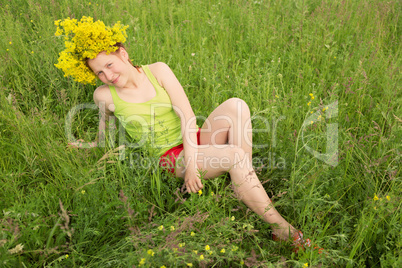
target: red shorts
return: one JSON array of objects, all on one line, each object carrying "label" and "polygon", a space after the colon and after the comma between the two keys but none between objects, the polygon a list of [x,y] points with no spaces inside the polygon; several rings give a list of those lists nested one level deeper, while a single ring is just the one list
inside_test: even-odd
[{"label": "red shorts", "polygon": [[[159,166],[172,173],[173,174],[175,174],[175,171],[176,161],[179,155],[183,149],[183,144],[180,144],[168,150],[160,157]],[[197,133],[197,144],[200,145],[200,128]]]}]

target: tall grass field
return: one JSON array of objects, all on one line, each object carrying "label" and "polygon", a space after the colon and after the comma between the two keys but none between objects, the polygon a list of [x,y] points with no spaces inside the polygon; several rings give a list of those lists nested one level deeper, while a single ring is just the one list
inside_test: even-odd
[{"label": "tall grass field", "polygon": [[[116,0],[83,1],[74,0],[0,0],[0,267],[402,267],[401,164],[402,118],[401,47],[401,2],[376,0]],[[232,192],[229,175],[203,181],[202,193],[188,194],[180,191],[184,181],[163,171],[144,150],[127,145],[128,140],[117,119],[109,127],[106,143],[96,148],[76,148],[67,145],[72,140],[96,141],[100,115],[93,105],[93,92],[98,85],[82,85],[63,75],[54,65],[64,46],[64,36],[56,37],[54,21],[68,17],[79,19],[83,16],[90,16],[111,26],[118,21],[129,26],[126,45],[132,61],[139,66],[160,61],[168,64],[184,87],[200,126],[214,108],[229,98],[236,97],[246,101],[251,110],[253,129],[253,165],[266,191],[283,217],[312,240],[313,247],[294,253],[290,243],[273,241],[270,226],[243,204]]]}]

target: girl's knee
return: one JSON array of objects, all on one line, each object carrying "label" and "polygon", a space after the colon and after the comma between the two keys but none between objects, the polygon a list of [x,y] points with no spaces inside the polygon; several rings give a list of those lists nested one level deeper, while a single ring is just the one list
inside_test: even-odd
[{"label": "girl's knee", "polygon": [[236,115],[236,116],[240,114],[244,116],[250,116],[250,111],[248,106],[246,102],[243,100],[239,98],[231,98],[227,100],[225,104],[227,105],[228,110]]}]

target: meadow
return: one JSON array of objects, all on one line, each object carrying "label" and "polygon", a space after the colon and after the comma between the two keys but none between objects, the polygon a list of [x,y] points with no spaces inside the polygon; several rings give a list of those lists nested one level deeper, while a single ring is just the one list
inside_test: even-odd
[{"label": "meadow", "polygon": [[[402,114],[401,67],[401,2],[396,0],[279,0],[275,1],[221,0],[109,0],[89,1],[67,0],[0,0],[0,267],[402,267],[401,164]],[[78,149],[67,145],[71,137],[91,141],[96,139],[99,120],[98,111],[91,106],[95,86],[76,83],[55,67],[59,52],[64,49],[63,37],[56,37],[54,21],[69,17],[79,19],[83,16],[90,16],[111,25],[118,21],[129,26],[126,46],[134,63],[140,65],[161,61],[169,65],[185,89],[200,124],[218,104],[232,97],[242,98],[249,104],[253,118],[254,167],[279,212],[324,251],[312,248],[293,253],[290,243],[273,242],[270,227],[235,197],[227,175],[211,180],[203,180],[204,188],[198,195],[180,192],[183,182],[163,171],[139,148],[122,147],[127,140],[118,123],[103,147]]]}]

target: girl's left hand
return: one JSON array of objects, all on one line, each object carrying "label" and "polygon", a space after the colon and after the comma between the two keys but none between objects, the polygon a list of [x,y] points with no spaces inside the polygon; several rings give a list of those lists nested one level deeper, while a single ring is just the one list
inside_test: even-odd
[{"label": "girl's left hand", "polygon": [[196,193],[203,188],[203,185],[199,176],[198,172],[194,169],[187,169],[186,172],[185,177],[185,181],[184,185],[186,189],[186,192],[191,193]]}]

